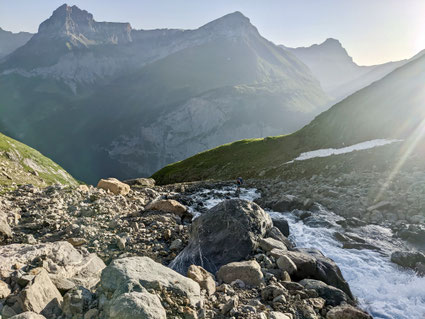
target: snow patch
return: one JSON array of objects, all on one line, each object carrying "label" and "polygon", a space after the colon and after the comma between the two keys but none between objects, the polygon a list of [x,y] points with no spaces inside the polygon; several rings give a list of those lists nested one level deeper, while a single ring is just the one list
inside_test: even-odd
[{"label": "snow patch", "polygon": [[284,163],[287,164],[292,163],[295,161],[300,161],[320,157],[327,157],[332,155],[336,155],[353,152],[353,151],[364,150],[386,145],[391,144],[396,142],[400,142],[403,140],[395,139],[376,139],[356,144],[346,147],[336,149],[332,148],[326,149],[321,149],[313,151],[301,153],[298,157],[291,161]]}]

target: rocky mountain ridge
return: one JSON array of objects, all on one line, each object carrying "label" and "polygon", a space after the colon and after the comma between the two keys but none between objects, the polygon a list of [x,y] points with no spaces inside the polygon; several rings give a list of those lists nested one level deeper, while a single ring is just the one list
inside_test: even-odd
[{"label": "rocky mountain ridge", "polygon": [[4,57],[11,53],[18,48],[25,44],[33,35],[33,34],[26,32],[13,33],[9,31],[3,30],[0,26],[0,60]]},{"label": "rocky mountain ridge", "polygon": [[390,62],[378,65],[366,66],[360,66],[354,62],[352,57],[348,53],[339,40],[331,38],[327,38],[322,44],[314,44],[309,47],[290,48],[281,46],[292,53],[309,67],[313,73],[319,80],[324,90],[337,101],[339,101],[348,96],[382,78],[404,64],[413,59]]},{"label": "rocky mountain ridge", "polygon": [[[106,175],[124,178],[149,175],[164,165],[235,139],[288,133],[300,127],[327,107],[328,98],[308,68],[299,60],[261,36],[249,20],[239,12],[227,15],[194,30],[131,30],[127,33],[127,26],[95,22],[90,14],[75,7],[63,6],[40,26],[40,32],[28,43],[11,54],[0,64],[2,84],[0,94],[3,98],[0,109],[0,130],[38,149],[62,165],[76,178],[93,184]],[[59,134],[52,136],[46,127],[58,130]],[[116,37],[123,39],[122,31],[129,40],[110,40]],[[17,121],[25,115],[25,121]]]}]

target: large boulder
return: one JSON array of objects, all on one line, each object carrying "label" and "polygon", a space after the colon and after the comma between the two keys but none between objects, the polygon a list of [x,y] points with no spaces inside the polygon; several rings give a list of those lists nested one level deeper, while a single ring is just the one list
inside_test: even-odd
[{"label": "large boulder", "polygon": [[125,195],[129,193],[130,191],[130,186],[114,178],[110,178],[106,179],[101,179],[98,183],[97,187],[103,189],[112,193],[116,195]]},{"label": "large boulder", "polygon": [[410,268],[422,273],[424,268],[423,268],[425,264],[425,254],[418,252],[401,251],[397,251],[391,254],[391,261],[403,267]]},{"label": "large boulder", "polygon": [[221,281],[229,284],[233,282],[238,279],[244,282],[246,285],[255,287],[260,286],[263,282],[263,274],[260,266],[257,261],[253,260],[251,261],[233,262],[228,264],[221,267],[217,273],[217,278]]},{"label": "large boulder", "polygon": [[147,205],[146,210],[153,210],[165,212],[174,214],[178,216],[183,217],[186,213],[188,208],[177,201],[168,199],[169,200],[156,200]]},{"label": "large boulder", "polygon": [[326,300],[326,304],[332,306],[337,306],[344,302],[347,303],[352,302],[348,296],[343,291],[339,289],[326,284],[322,281],[311,279],[305,279],[298,282],[305,287],[303,288],[315,290],[319,296]]},{"label": "large boulder", "polygon": [[[189,278],[182,276],[171,269],[158,263],[147,257],[129,257],[120,259],[113,260],[109,266],[104,269],[102,273],[100,287],[98,293],[104,296],[107,300],[103,306],[103,310],[107,318],[165,318],[163,309],[159,301],[158,296],[163,300],[170,299],[175,302],[174,309],[172,305],[166,310],[170,311],[169,315],[183,316],[179,309],[178,304],[186,306],[196,310],[201,302],[200,285]],[[134,309],[125,316],[126,310]]]},{"label": "large boulder", "polygon": [[324,256],[320,251],[313,249],[298,249],[295,251],[287,251],[276,249],[274,249],[269,252],[277,261],[282,256],[288,256],[296,266],[296,270],[290,276],[295,280],[300,280],[308,278],[319,280],[324,282],[343,291],[352,299],[354,298],[348,284],[345,280],[339,268],[333,260]]},{"label": "large boulder", "polygon": [[304,252],[308,254],[316,259],[316,268],[314,272],[309,276],[303,277],[305,278],[309,277],[310,278],[319,280],[324,282],[343,291],[352,299],[355,299],[348,284],[344,278],[339,267],[337,265],[333,260],[323,255],[319,250],[315,249],[298,249],[299,251]]},{"label": "large boulder", "polygon": [[189,266],[193,264],[201,266],[211,273],[215,274],[220,267],[231,262],[244,260],[258,245],[258,240],[263,237],[272,226],[272,222],[269,216],[263,209],[253,202],[239,199],[230,199],[222,202],[204,213],[193,222],[188,246],[177,256],[170,266],[177,271],[185,274]]},{"label": "large boulder", "polygon": [[36,245],[20,244],[13,244],[4,246],[0,246],[0,274],[4,277],[10,277],[16,270],[16,265],[21,265],[22,268],[28,265],[32,265],[35,261],[44,259],[43,266],[48,272],[51,279],[55,282],[65,279],[69,279],[76,284],[89,288],[94,287],[100,279],[101,272],[105,266],[104,262],[94,254],[86,254],[84,255],[74,248],[70,243],[63,241],[58,242],[44,243]]}]

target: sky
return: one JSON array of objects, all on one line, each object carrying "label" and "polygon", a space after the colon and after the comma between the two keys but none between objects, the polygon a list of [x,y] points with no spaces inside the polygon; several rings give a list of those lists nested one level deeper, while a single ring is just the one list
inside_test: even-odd
[{"label": "sky", "polygon": [[193,29],[231,12],[240,11],[249,18],[263,36],[277,44],[283,44],[290,47],[307,46],[321,42],[330,37],[338,39],[357,63],[361,65],[371,65],[409,58],[425,48],[425,0],[212,0],[66,0],[0,0],[0,28],[14,32],[23,31],[36,32],[39,24],[50,16],[52,11],[64,3],[75,5],[92,13],[96,21],[130,22],[134,29],[172,28]]}]

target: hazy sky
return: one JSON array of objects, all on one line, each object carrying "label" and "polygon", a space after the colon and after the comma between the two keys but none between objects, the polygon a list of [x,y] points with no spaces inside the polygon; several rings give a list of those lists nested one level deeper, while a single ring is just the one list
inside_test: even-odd
[{"label": "hazy sky", "polygon": [[[331,37],[339,39],[357,64],[367,65],[408,58],[425,48],[425,0],[217,0],[82,0],[68,0],[69,5],[76,5],[92,13],[97,21],[130,22],[133,28],[142,29],[165,28],[196,28],[212,20],[231,12],[240,11],[250,18],[252,23],[257,27],[262,35],[275,43],[293,47],[310,45],[323,42],[326,38]],[[36,32],[39,24],[50,16],[53,10],[64,3],[64,0],[0,0],[0,27],[7,30]]]}]

